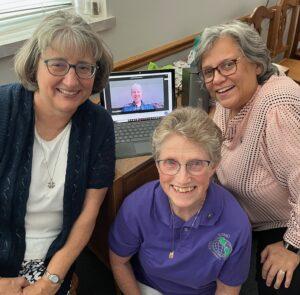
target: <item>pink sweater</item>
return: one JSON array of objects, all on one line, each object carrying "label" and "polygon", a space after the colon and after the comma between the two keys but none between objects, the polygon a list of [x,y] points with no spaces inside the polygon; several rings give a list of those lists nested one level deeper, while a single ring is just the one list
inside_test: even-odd
[{"label": "pink sweater", "polygon": [[300,249],[300,89],[299,85],[286,76],[272,76],[265,84],[259,87],[252,98],[235,117],[229,120],[229,110],[222,107],[218,102],[214,116],[214,120],[221,129],[225,138],[222,148],[222,159],[217,171],[220,182],[234,194],[248,215],[254,230],[257,231],[288,226],[283,239]]}]

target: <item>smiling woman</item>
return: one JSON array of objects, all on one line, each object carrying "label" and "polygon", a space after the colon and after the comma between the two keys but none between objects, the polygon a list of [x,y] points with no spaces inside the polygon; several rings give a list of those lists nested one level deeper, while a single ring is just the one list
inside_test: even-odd
[{"label": "smiling woman", "polygon": [[205,87],[216,100],[216,110],[213,119],[221,129],[225,139],[222,146],[222,158],[216,170],[219,181],[233,193],[248,215],[253,227],[253,236],[257,239],[256,264],[256,278],[260,295],[283,294],[295,295],[299,293],[300,279],[300,153],[300,87],[292,80],[281,73],[272,65],[268,49],[260,36],[255,29],[246,24],[237,21],[206,28],[203,32],[199,46],[198,57],[198,65]]},{"label": "smiling woman", "polygon": [[238,295],[241,284],[246,280],[249,268],[251,239],[250,228],[246,215],[229,192],[212,182],[212,176],[220,160],[222,137],[220,130],[203,110],[190,108],[182,108],[174,111],[162,120],[153,135],[153,153],[159,174],[159,180],[144,185],[125,199],[110,231],[109,241],[111,266],[116,280],[124,295],[174,294],[191,295],[203,294],[208,295],[218,294]]},{"label": "smiling woman", "polygon": [[203,54],[202,61],[202,71],[207,90],[209,91],[210,95],[222,103],[225,108],[231,109],[232,114],[237,114],[240,110],[250,99],[252,97],[258,86],[257,77],[262,71],[261,67],[247,58],[236,45],[235,41],[231,37],[224,36],[214,42],[214,46]]},{"label": "smiling woman", "polygon": [[1,218],[0,229],[0,293],[12,295],[19,294],[55,294],[64,295],[68,294],[73,270],[73,263],[90,238],[98,212],[107,190],[113,181],[115,160],[113,123],[110,116],[103,108],[88,101],[91,93],[100,91],[106,84],[112,65],[112,59],[110,53],[99,37],[81,17],[63,12],[57,12],[44,19],[32,36],[22,47],[15,59],[15,69],[22,84],[0,85],[0,214]]},{"label": "smiling woman", "polygon": [[[39,113],[47,112],[48,114],[67,115],[73,116],[79,106],[91,95],[94,83],[94,76],[96,72],[96,61],[91,54],[74,53],[68,54],[62,53],[69,51],[56,50],[49,48],[43,52],[37,67],[37,73],[36,73],[38,88],[35,92],[35,107],[37,111],[37,124],[39,121]],[[82,74],[82,65],[84,64],[86,68],[90,68],[90,72],[84,71],[85,75]],[[60,69],[58,71],[58,67],[62,68],[66,64],[64,72]],[[55,66],[55,72],[53,69],[54,65],[52,61],[56,61]],[[68,63],[76,64],[71,68]],[[79,65],[81,70],[78,76],[78,71]],[[52,47],[58,47],[53,44]]]}]

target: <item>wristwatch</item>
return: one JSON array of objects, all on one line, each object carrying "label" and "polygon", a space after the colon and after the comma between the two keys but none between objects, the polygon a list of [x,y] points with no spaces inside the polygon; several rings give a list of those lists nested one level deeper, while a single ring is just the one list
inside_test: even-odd
[{"label": "wristwatch", "polygon": [[300,255],[300,249],[294,246],[289,243],[284,241],[284,246],[286,249],[291,251],[295,253],[296,254]]},{"label": "wristwatch", "polygon": [[44,276],[54,284],[62,284],[63,282],[62,278],[61,280],[60,277],[56,274],[52,274],[50,273],[46,270],[44,274]]}]

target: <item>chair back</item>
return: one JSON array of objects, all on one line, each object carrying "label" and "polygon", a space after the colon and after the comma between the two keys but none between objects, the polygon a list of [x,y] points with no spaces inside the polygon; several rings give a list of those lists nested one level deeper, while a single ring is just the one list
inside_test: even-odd
[{"label": "chair back", "polygon": [[257,30],[259,34],[263,37],[263,30],[264,32],[263,22],[265,25],[265,21],[268,21],[267,35],[266,40],[267,47],[269,50],[272,58],[275,54],[275,50],[277,42],[277,38],[276,29],[278,27],[277,18],[275,18],[276,14],[276,9],[272,8],[268,8],[265,6],[259,6],[255,8],[251,14],[240,18],[240,20],[245,22],[251,25]]},{"label": "chair back", "polygon": [[295,36],[291,52],[291,57],[296,59],[300,59],[300,10],[299,8],[298,23],[296,26],[296,29]]},{"label": "chair back", "polygon": [[296,38],[297,32],[299,29],[297,28],[298,24],[299,13],[300,5],[300,0],[279,0],[277,7],[277,12],[275,17],[278,22],[278,30],[277,43],[274,56],[281,54],[283,54],[285,58],[289,58],[292,50],[294,41]]}]

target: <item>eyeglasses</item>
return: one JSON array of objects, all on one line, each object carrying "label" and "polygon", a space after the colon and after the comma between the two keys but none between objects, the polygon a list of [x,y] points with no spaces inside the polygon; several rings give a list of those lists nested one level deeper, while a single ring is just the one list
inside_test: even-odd
[{"label": "eyeglasses", "polygon": [[216,69],[219,73],[220,74],[227,77],[233,74],[237,71],[237,64],[242,57],[241,57],[234,59],[226,60],[221,63],[216,67],[212,68],[212,67],[203,68],[201,72],[199,73],[203,78],[205,83],[209,83],[213,81],[215,75],[215,71]]},{"label": "eyeglasses", "polygon": [[66,61],[61,59],[48,59],[43,61],[45,63],[50,74],[54,75],[55,76],[64,76],[69,72],[70,68],[74,68],[75,70],[76,75],[80,78],[84,79],[88,79],[92,78],[95,74],[98,67],[97,65],[81,62],[77,64],[70,64]]},{"label": "eyeglasses", "polygon": [[201,174],[205,168],[209,166],[211,162],[212,161],[204,160],[191,160],[184,164],[182,164],[177,161],[173,159],[166,159],[164,160],[157,160],[156,162],[158,166],[160,171],[164,174],[169,175],[176,175],[180,170],[182,165],[184,165],[185,166],[188,173],[196,176]]}]

